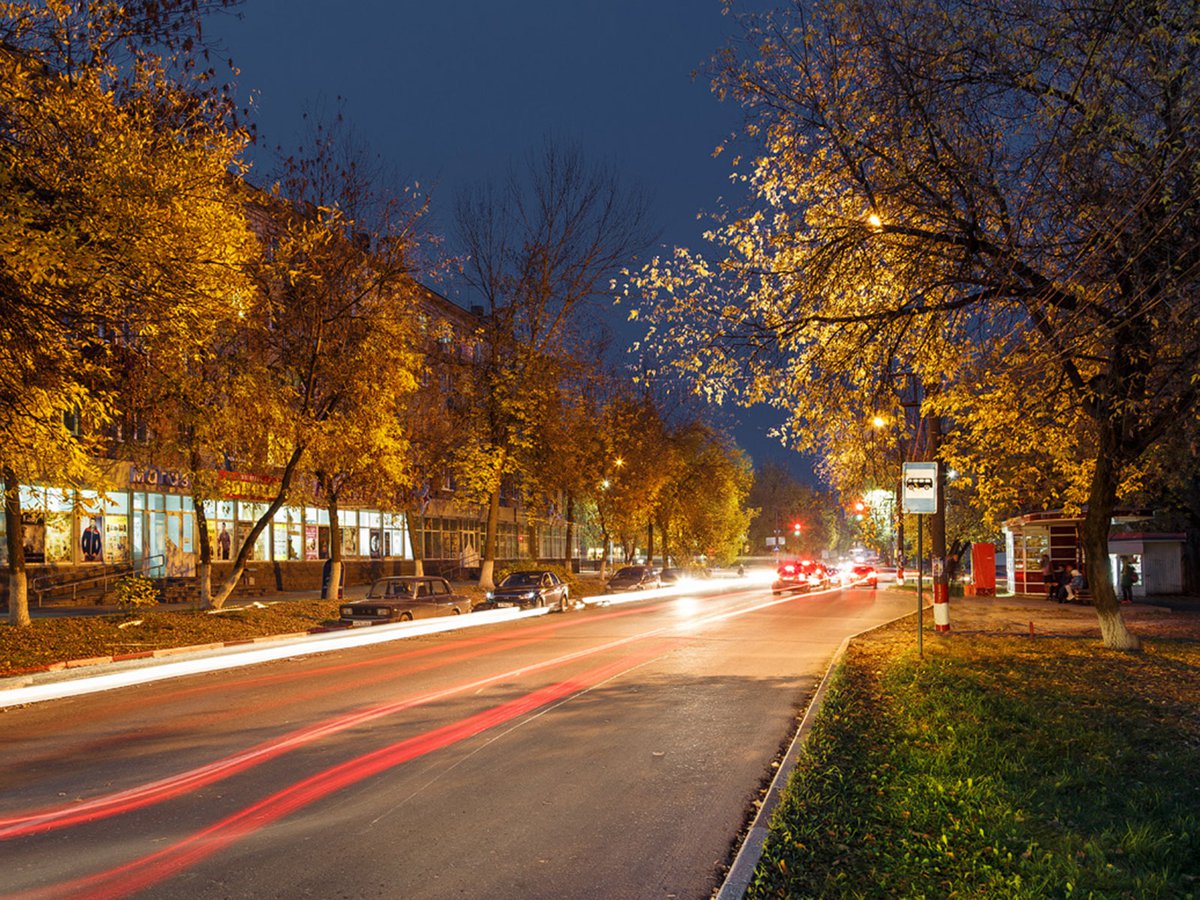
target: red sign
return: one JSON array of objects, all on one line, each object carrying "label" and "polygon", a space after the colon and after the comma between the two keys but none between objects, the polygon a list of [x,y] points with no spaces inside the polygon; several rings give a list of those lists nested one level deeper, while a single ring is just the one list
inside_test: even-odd
[{"label": "red sign", "polygon": [[263,502],[271,502],[276,498],[281,479],[275,476],[261,475],[251,473],[218,471],[218,491],[223,498]]}]

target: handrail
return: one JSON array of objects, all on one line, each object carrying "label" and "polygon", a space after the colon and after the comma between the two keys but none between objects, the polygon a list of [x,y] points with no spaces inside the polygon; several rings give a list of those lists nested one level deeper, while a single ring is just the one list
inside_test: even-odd
[{"label": "handrail", "polygon": [[100,573],[66,581],[55,581],[53,575],[43,575],[33,581],[29,588],[37,597],[36,606],[41,607],[44,599],[47,594],[70,590],[70,600],[78,599],[79,589],[99,583],[106,591],[110,580],[115,580],[135,572],[151,577],[151,572],[158,570],[160,574],[165,574],[165,555],[159,554],[144,558],[136,565],[132,563],[124,563],[111,567],[107,567]]}]

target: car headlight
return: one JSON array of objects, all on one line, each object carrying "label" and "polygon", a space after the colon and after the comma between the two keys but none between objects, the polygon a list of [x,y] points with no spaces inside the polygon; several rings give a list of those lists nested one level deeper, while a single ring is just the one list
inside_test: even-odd
[{"label": "car headlight", "polygon": [[486,600],[490,601],[494,599],[494,592],[488,590],[485,595]]},{"label": "car headlight", "polygon": [[520,599],[527,600],[534,599],[537,595],[535,591],[528,591],[520,594]]},{"label": "car headlight", "polygon": [[340,615],[346,617],[351,617],[354,613],[354,609],[348,606],[340,607]]}]

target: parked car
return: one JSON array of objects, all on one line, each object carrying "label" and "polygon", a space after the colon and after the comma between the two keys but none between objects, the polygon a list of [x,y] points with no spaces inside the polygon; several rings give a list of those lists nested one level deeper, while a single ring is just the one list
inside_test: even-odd
[{"label": "parked car", "polygon": [[476,610],[518,607],[523,609],[549,607],[564,612],[570,608],[569,587],[556,573],[548,570],[510,572],[493,591],[487,592],[485,601],[475,606]]},{"label": "parked car", "polygon": [[605,593],[612,593],[642,590],[661,587],[661,582],[658,570],[651,566],[636,565],[621,567],[607,583],[605,587]]},{"label": "parked car", "polygon": [[352,625],[368,625],[466,613],[472,610],[471,599],[455,592],[444,578],[433,576],[397,576],[378,579],[372,585],[365,599],[342,604],[339,611],[341,623]]},{"label": "parked car", "polygon": [[878,585],[878,574],[876,570],[873,566],[866,564],[859,564],[854,566],[850,573],[850,582],[852,586],[868,587],[874,590]]}]

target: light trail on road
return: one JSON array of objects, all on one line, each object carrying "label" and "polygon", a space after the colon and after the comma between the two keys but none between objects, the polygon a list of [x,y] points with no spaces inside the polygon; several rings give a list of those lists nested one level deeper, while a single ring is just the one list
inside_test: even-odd
[{"label": "light trail on road", "polygon": [[[687,595],[655,600],[620,609],[598,611],[589,616],[532,624],[520,632],[470,638],[364,661],[342,662],[301,673],[280,673],[237,680],[238,686],[258,688],[364,668],[365,684],[401,680],[405,676],[533,644],[581,625],[636,618],[666,610],[676,614],[668,623],[550,658],[421,694],[358,709],[276,737],[195,768],[91,800],[25,812],[9,813],[0,818],[0,840],[11,841],[125,814],[180,797],[346,731],[418,707],[610,653],[642,648],[578,675],[537,688],[507,702],[337,764],[282,789],[161,850],[95,875],[88,875],[18,896],[36,897],[85,896],[124,896],[173,876],[270,823],[361,780],[514,720],[553,703],[561,703],[690,640],[703,627],[803,599],[793,594],[763,599],[759,590],[746,590],[725,596],[732,604],[710,611]],[[323,689],[294,692],[297,696],[318,696],[328,692]],[[189,687],[173,694],[203,694],[205,689]],[[401,669],[391,668],[399,659],[409,663]]]},{"label": "light trail on road", "polygon": [[162,850],[109,871],[16,896],[22,900],[38,898],[82,898],[100,900],[123,897],[145,889],[188,868],[280,818],[341,789],[433,751],[442,749],[551,704],[588,690],[642,664],[660,653],[671,642],[661,642],[565,681],[558,682],[443,727],[344,762],[274,794]]},{"label": "light trail on road", "polygon": [[[689,617],[687,625],[673,625],[512,670],[429,694],[358,710],[290,733],[185,772],[91,800],[0,817],[0,842],[120,815],[177,797],[243,772],[319,740],[400,712],[512,679],[561,666],[675,629],[692,629],[705,622],[716,622],[760,608],[756,607]],[[511,634],[459,641],[447,648],[422,648],[410,654],[394,654],[383,659],[330,666],[317,670],[318,675],[370,665],[376,667],[406,656],[426,656],[440,650],[441,658],[403,669],[390,669],[371,680],[380,682],[534,643],[571,622],[534,627],[536,634],[517,641]],[[593,617],[591,621],[651,613],[663,608],[662,604],[612,611]],[[242,681],[243,685],[282,680],[280,675]],[[465,645],[474,646],[473,652],[445,653]],[[287,679],[314,677],[312,672],[282,676]],[[227,714],[230,719],[246,715],[243,709]],[[192,688],[185,691],[190,694],[204,689]],[[773,605],[781,600],[775,600],[763,605]]]}]

